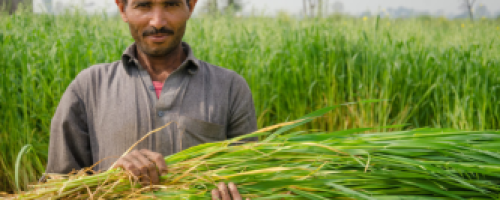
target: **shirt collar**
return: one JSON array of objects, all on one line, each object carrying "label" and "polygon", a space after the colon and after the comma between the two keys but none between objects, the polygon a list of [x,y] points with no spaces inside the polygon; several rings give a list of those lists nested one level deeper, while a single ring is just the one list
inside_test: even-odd
[{"label": "shirt collar", "polygon": [[[182,42],[181,44],[183,48],[187,55],[186,59],[177,70],[182,70],[186,69],[190,74],[194,74],[198,72],[200,65],[200,61],[195,57],[191,48],[186,42]],[[139,62],[138,61],[136,55],[136,48],[137,46],[135,42],[132,45],[128,46],[122,55],[122,60],[124,67],[128,68],[130,66],[138,66],[134,64]]]}]

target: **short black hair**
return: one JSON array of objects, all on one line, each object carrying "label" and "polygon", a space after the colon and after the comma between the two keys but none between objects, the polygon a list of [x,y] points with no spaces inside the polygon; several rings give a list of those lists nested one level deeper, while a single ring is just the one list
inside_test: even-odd
[{"label": "short black hair", "polygon": [[[128,2],[128,0],[122,0],[123,2],[124,4],[125,2],[125,8]],[[190,0],[186,0],[188,6],[190,9],[189,1],[190,3]]]}]

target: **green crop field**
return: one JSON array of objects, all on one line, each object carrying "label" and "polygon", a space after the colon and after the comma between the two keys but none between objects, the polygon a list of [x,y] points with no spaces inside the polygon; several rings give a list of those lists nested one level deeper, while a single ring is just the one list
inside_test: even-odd
[{"label": "green crop field", "polygon": [[[276,18],[256,17],[245,18],[225,17],[200,17],[190,20],[185,41],[191,44],[197,57],[208,62],[234,70],[244,76],[252,89],[260,127],[292,120],[323,107],[377,98],[383,102],[347,106],[332,112],[301,128],[309,130],[340,130],[348,128],[405,125],[398,128],[375,130],[380,131],[403,130],[422,127],[451,128],[465,130],[495,130],[500,128],[500,21],[491,19],[474,21],[460,20],[451,21],[439,18],[389,19],[336,17],[301,20],[284,16]],[[114,17],[75,15],[35,15],[26,13],[10,16],[0,13],[0,191],[13,191],[15,187],[15,163],[19,150],[28,143],[34,148],[26,154],[18,167],[21,186],[34,181],[43,172],[46,161],[51,118],[66,87],[81,70],[98,63],[117,61],[126,47],[132,43],[128,26],[119,19]]]}]

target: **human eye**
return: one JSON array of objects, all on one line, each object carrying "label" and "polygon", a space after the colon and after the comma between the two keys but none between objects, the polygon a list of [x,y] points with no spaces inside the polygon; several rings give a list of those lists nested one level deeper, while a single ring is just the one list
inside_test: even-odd
[{"label": "human eye", "polygon": [[180,5],[180,3],[174,2],[166,2],[165,5],[167,7],[176,7]]},{"label": "human eye", "polygon": [[151,3],[149,2],[141,2],[137,4],[136,7],[139,8],[147,8],[151,6]]}]

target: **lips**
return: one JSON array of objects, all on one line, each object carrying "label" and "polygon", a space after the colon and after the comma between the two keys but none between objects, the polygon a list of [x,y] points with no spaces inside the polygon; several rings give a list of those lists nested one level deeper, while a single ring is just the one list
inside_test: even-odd
[{"label": "lips", "polygon": [[151,35],[145,37],[153,42],[158,43],[164,42],[167,39],[168,35],[166,34],[158,34],[156,35]]}]

